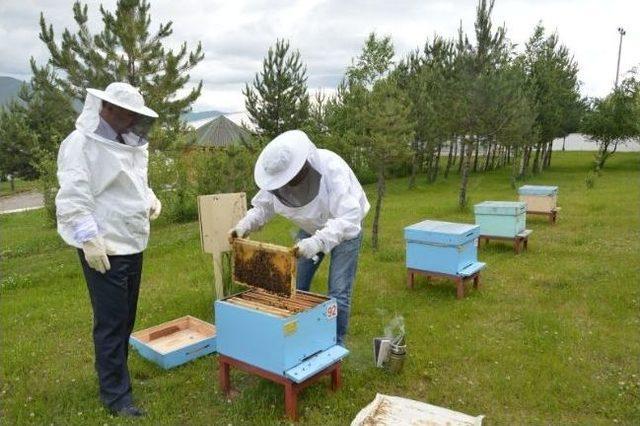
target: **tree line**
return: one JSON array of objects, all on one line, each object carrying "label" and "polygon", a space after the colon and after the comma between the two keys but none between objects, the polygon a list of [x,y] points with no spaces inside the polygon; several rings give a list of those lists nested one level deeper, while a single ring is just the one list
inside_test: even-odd
[{"label": "tree line", "polygon": [[[87,6],[77,1],[72,5],[77,31],[64,30],[58,39],[42,13],[40,19],[40,38],[50,52],[49,62],[40,67],[31,59],[33,77],[29,85],[22,88],[18,99],[0,111],[0,173],[37,178],[55,187],[55,156],[59,143],[73,128],[77,110],[87,87],[104,87],[114,81],[126,81],[140,88],[149,106],[161,114],[151,136],[151,183],[185,190],[169,191],[176,200],[176,220],[187,220],[196,215],[190,197],[202,191],[254,190],[251,181],[237,176],[251,176],[252,160],[263,144],[283,131],[299,128],[305,130],[318,146],[331,149],[344,157],[364,183],[375,183],[373,242],[375,248],[386,179],[393,177],[407,177],[409,187],[459,176],[458,205],[467,207],[469,175],[509,166],[512,183],[543,172],[552,162],[552,140],[579,130],[591,136],[599,145],[594,168],[601,171],[606,160],[624,140],[637,139],[640,132],[640,99],[637,73],[633,73],[603,99],[582,99],[577,64],[556,33],[548,33],[540,22],[521,49],[508,38],[506,25],[495,26],[492,20],[494,0],[478,0],[473,34],[459,30],[452,36],[435,35],[404,57],[397,58],[391,37],[370,33],[360,52],[346,68],[343,79],[330,96],[319,90],[312,96],[307,86],[307,69],[299,51],[291,47],[289,40],[279,40],[268,50],[261,68],[243,90],[253,138],[240,146],[204,152],[195,159],[183,158],[184,147],[190,143],[189,130],[180,119],[201,93],[202,81],[189,91],[183,90],[190,79],[189,72],[205,57],[200,43],[191,51],[183,43],[176,52],[163,46],[172,32],[172,22],[160,24],[156,31],[150,30],[150,3],[145,0],[120,0],[113,12],[100,7],[103,29],[92,35],[88,25]],[[207,183],[204,175],[195,175],[193,162],[225,170]]]}]

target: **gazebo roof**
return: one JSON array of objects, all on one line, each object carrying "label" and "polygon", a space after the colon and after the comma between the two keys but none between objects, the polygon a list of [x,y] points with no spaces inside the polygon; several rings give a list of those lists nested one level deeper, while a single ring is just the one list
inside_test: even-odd
[{"label": "gazebo roof", "polygon": [[223,115],[220,115],[196,129],[196,136],[195,145],[201,147],[225,147],[239,144],[242,139],[248,139],[251,135],[248,131],[227,118]]}]

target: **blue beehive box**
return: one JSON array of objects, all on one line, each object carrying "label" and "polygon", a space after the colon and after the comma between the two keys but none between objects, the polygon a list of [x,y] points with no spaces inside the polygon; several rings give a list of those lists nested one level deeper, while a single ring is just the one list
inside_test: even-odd
[{"label": "blue beehive box", "polygon": [[406,243],[406,263],[408,268],[454,275],[468,275],[482,268],[485,264],[477,261],[477,240],[479,236],[479,226],[475,225],[426,220],[425,221],[406,227],[404,231]]},{"label": "blue beehive box", "polygon": [[169,369],[205,355],[216,352],[216,329],[213,325],[191,316],[185,316],[153,327],[135,332],[130,337],[130,343],[141,356],[157,364],[164,369]]},{"label": "blue beehive box", "polygon": [[[295,283],[295,259],[288,249],[245,240],[235,240],[234,245],[234,280],[250,286],[248,290],[214,302],[217,333],[217,351],[221,354],[300,383],[346,356],[349,352],[337,343],[337,304],[335,300],[322,295],[292,289],[290,294],[284,295],[265,290],[275,288],[272,284],[256,281],[264,278],[257,269],[252,276],[242,272],[249,265],[254,265],[255,260],[270,252],[279,252],[281,258],[272,261],[268,267],[271,279],[282,279]],[[239,259],[239,253],[243,253],[244,259]],[[237,249],[241,244],[242,250]]]},{"label": "blue beehive box", "polygon": [[489,201],[474,205],[476,224],[480,226],[480,234],[488,236],[509,237],[514,237],[524,231],[526,226],[526,204],[522,202]]}]

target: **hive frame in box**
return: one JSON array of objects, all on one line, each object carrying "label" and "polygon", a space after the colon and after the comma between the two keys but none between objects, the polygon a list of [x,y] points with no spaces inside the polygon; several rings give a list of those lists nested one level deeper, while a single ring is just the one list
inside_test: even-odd
[{"label": "hive frame in box", "polygon": [[528,239],[533,230],[525,230],[513,237],[496,236],[488,235],[480,235],[478,245],[479,248],[483,240],[487,246],[490,240],[495,240],[508,241],[513,242],[514,250],[516,254],[520,254],[524,250],[528,249]]},{"label": "hive frame in box", "polygon": [[456,284],[456,295],[457,299],[462,299],[464,296],[464,285],[466,281],[473,280],[473,286],[475,290],[479,289],[481,285],[480,278],[480,271],[487,265],[482,262],[475,262],[464,269],[457,274],[451,274],[433,271],[429,271],[407,268],[407,288],[414,289],[415,274],[425,276],[428,280],[432,277],[441,278],[445,278],[454,280]]},{"label": "hive frame in box", "polygon": [[[294,253],[294,249],[247,239],[237,238],[232,241],[233,255],[233,277],[234,281],[248,286],[260,288],[289,297],[295,296],[296,290],[296,274],[297,264]],[[269,272],[271,276],[278,276],[283,278],[280,289],[275,289],[262,281],[263,277],[255,271],[250,275],[242,271],[256,265],[251,260],[258,255],[268,257],[271,268]]]}]

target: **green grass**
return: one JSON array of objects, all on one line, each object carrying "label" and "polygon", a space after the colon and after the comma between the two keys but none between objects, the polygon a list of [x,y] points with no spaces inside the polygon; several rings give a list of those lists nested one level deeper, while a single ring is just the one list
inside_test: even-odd
[{"label": "green grass", "polygon": [[[559,204],[563,207],[557,226],[551,226],[541,217],[527,221],[533,232],[527,253],[515,257],[510,246],[492,242],[478,257],[489,264],[482,277],[484,287],[458,302],[452,282],[418,280],[415,290],[406,290],[405,280],[403,227],[426,218],[473,222],[472,211],[460,212],[456,208],[458,177],[408,190],[404,179],[390,182],[383,209],[381,247],[376,254],[370,249],[370,216],[354,293],[349,345],[351,351],[343,370],[343,388],[334,395],[322,383],[305,390],[299,402],[302,424],[319,425],[347,424],[379,392],[412,398],[471,414],[486,414],[486,424],[636,424],[640,418],[640,290],[640,215],[639,155],[618,153],[610,162],[593,189],[587,190],[584,181],[593,158],[590,153],[554,153],[553,168],[528,182],[560,185]],[[42,211],[0,217],[2,262],[1,302],[2,338],[2,413],[7,424],[125,424],[129,421],[109,417],[99,403],[94,371],[90,305],[75,251],[63,245],[52,229],[45,227]],[[241,394],[231,401],[221,395],[217,382],[216,356],[208,356],[167,372],[131,353],[130,362],[135,397],[150,414],[141,424],[284,424],[282,387],[236,372],[231,379]],[[136,330],[188,314],[210,321],[212,316],[212,274],[210,257],[201,253],[197,223],[155,225],[146,255]],[[371,341],[395,315],[402,315],[406,322],[409,355],[403,373],[396,377],[372,366]],[[516,199],[506,170],[472,176],[469,191],[472,202]],[[291,244],[292,224],[278,218],[254,238],[282,244]],[[326,263],[314,282],[314,291],[326,291]]]},{"label": "green grass", "polygon": [[31,191],[40,189],[40,182],[37,180],[31,180],[15,179],[14,184],[14,191],[11,190],[11,186],[10,182],[6,181],[0,181],[0,196],[5,196],[14,195],[23,192]]}]

